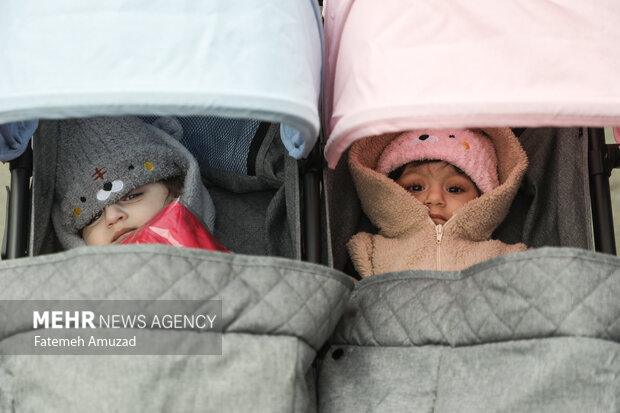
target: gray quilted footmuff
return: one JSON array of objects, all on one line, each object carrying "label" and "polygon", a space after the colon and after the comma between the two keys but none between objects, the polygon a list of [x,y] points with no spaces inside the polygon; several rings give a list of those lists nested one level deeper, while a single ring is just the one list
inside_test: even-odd
[{"label": "gray quilted footmuff", "polygon": [[[157,245],[128,245],[95,248],[85,247],[58,254],[0,262],[0,300],[221,300],[223,329],[222,355],[206,356],[189,355],[121,356],[32,356],[0,355],[0,411],[36,412],[135,411],[179,412],[202,411],[246,411],[283,412],[316,410],[312,363],[317,351],[332,332],[346,305],[353,283],[341,273],[324,267],[286,259],[227,254]],[[0,352],[9,343],[31,333],[32,325],[25,324],[17,329],[0,328]],[[206,334],[188,331],[186,343],[198,345]]]},{"label": "gray quilted footmuff", "polygon": [[618,412],[620,407],[620,258],[582,250],[545,248],[495,258],[459,272],[402,272],[371,277],[359,283],[331,340],[332,344],[320,367],[318,384],[319,411],[324,412],[587,412]]}]

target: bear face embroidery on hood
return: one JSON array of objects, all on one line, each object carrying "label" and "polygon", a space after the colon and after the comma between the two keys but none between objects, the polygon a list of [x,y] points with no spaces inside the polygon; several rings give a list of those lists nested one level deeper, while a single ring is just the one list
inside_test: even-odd
[{"label": "bear face embroidery on hood", "polygon": [[115,180],[111,182],[105,182],[102,188],[98,191],[96,196],[99,201],[105,201],[109,198],[112,193],[120,192],[124,187],[124,183],[120,180]]},{"label": "bear face embroidery on hood", "polygon": [[430,131],[422,130],[420,131],[411,131],[400,134],[382,152],[378,160],[376,170],[386,176],[392,171],[410,162],[428,160],[440,160],[452,164],[464,172],[484,194],[498,186],[497,159],[494,146],[489,137],[481,131],[475,130],[444,130]]}]

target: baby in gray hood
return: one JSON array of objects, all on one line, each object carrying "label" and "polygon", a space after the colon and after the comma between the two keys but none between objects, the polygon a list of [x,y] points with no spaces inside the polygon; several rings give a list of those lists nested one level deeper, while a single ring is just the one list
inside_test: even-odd
[{"label": "baby in gray hood", "polygon": [[52,210],[52,218],[56,235],[65,249],[86,245],[103,245],[121,243],[141,225],[147,222],[177,197],[212,233],[215,219],[215,209],[209,193],[202,183],[198,163],[188,150],[179,142],[182,136],[182,127],[176,119],[168,117],[159,119],[151,125],[134,116],[63,120],[59,122],[59,137],[54,202]]}]

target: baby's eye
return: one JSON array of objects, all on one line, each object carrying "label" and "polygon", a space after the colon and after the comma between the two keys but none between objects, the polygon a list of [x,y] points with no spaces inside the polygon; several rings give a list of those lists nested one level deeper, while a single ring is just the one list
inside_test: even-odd
[{"label": "baby's eye", "polygon": [[465,191],[460,187],[456,186],[452,186],[447,189],[447,191],[450,193],[460,193]]},{"label": "baby's eye", "polygon": [[415,192],[419,191],[423,191],[424,189],[425,188],[421,185],[415,184],[407,187],[407,190],[410,191]]},{"label": "baby's eye", "polygon": [[142,195],[142,192],[131,192],[123,197],[122,199],[121,197],[121,201],[127,201],[135,199]]},{"label": "baby's eye", "polygon": [[93,224],[101,218],[102,216],[103,211],[99,211],[86,226],[89,226]]}]

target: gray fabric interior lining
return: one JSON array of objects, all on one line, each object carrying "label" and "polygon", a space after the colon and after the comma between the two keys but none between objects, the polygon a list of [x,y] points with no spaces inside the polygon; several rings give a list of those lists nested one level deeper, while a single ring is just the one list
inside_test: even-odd
[{"label": "gray fabric interior lining", "polygon": [[57,122],[41,120],[38,128],[33,137],[33,177],[32,181],[33,191],[33,197],[31,230],[32,236],[29,250],[30,256],[62,250],[62,249],[53,229],[51,218],[52,203],[54,198],[55,178],[55,169],[57,154],[57,145],[58,131]]},{"label": "gray fabric interior lining", "polygon": [[370,225],[370,229],[366,232],[376,232],[369,220],[362,212],[360,202],[356,192],[348,166],[348,151],[341,158],[335,169],[324,168],[324,176],[326,192],[326,199],[329,217],[329,228],[331,239],[332,250],[331,250],[334,268],[344,269],[348,259],[348,253],[346,249],[346,244],[354,233],[362,231]]},{"label": "gray fabric interior lining", "polygon": [[[211,193],[216,209],[215,237],[232,252],[262,255],[272,255],[301,259],[299,180],[297,161],[289,157],[279,135],[279,124],[271,124],[256,157],[256,176],[250,176],[236,172],[216,169],[201,165],[204,180]],[[61,251],[51,223],[51,207],[53,199],[55,174],[57,129],[56,121],[41,121],[34,139],[34,165],[33,194],[34,200],[31,248],[31,255]]]},{"label": "gray fabric interior lining", "polygon": [[[530,163],[525,178],[505,221],[494,233],[494,237],[508,243],[522,242],[531,247],[552,246],[562,246],[592,249],[592,242],[588,182],[587,137],[582,136],[580,128],[532,128],[526,130],[519,138],[528,155]],[[342,157],[335,170],[328,169],[325,173],[329,212],[330,230],[332,239],[334,268],[344,269],[349,258],[345,245],[353,234],[361,231],[376,233],[376,229],[363,213],[348,168],[348,151]]]},{"label": "gray fabric interior lining", "polygon": [[504,222],[494,233],[494,237],[508,243],[523,242],[530,247],[553,246],[562,246],[592,249],[590,201],[589,195],[587,135],[583,135],[581,128],[532,128],[525,131],[519,138],[528,155],[529,166],[520,189]]},{"label": "gray fabric interior lining", "polygon": [[203,177],[215,203],[216,213],[215,235],[221,243],[232,251],[245,254],[272,255],[301,259],[300,232],[300,212],[298,167],[296,161],[289,157],[279,137],[279,124],[272,124],[258,153],[256,165],[256,176],[250,176],[208,168],[202,168]]}]

